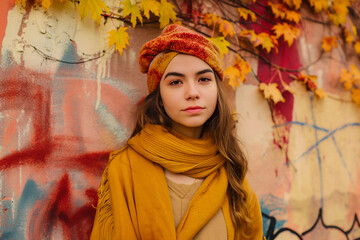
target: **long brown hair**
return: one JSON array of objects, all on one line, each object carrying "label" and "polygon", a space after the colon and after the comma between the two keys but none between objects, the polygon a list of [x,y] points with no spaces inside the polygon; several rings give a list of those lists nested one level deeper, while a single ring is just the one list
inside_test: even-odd
[{"label": "long brown hair", "polygon": [[[226,169],[229,183],[227,191],[229,199],[231,216],[235,229],[235,239],[240,239],[239,233],[240,227],[245,227],[245,232],[249,232],[248,225],[250,222],[249,215],[246,203],[247,194],[242,184],[248,168],[247,160],[239,145],[239,141],[236,135],[236,123],[234,119],[227,100],[222,83],[219,77],[215,73],[218,92],[216,108],[212,116],[204,123],[203,130],[208,131],[218,147],[219,152],[226,160]],[[162,125],[167,129],[171,130],[172,121],[166,113],[162,103],[159,85],[155,90],[148,95],[138,109],[137,114],[137,119],[135,127],[131,137],[133,137],[143,129],[147,123]]]}]

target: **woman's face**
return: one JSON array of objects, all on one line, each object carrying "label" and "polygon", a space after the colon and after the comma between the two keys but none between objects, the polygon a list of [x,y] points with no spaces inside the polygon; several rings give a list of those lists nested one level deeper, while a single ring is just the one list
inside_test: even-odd
[{"label": "woman's face", "polygon": [[217,102],[217,87],[215,75],[211,67],[201,59],[191,55],[179,54],[172,59],[165,71],[160,82],[160,93],[164,108],[168,116],[172,119],[174,130],[191,137],[200,137],[203,124],[211,117],[215,110]]}]

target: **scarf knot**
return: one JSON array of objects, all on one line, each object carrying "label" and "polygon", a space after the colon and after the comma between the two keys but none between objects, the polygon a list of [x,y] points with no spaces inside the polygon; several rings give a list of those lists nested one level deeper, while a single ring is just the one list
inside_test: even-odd
[{"label": "scarf knot", "polygon": [[221,167],[225,162],[224,158],[220,155],[214,142],[210,137],[206,135],[199,139],[189,137],[182,135],[179,133],[171,133],[161,126],[148,123],[142,131],[128,141],[128,145],[137,152],[151,161],[160,165],[171,172],[179,173],[196,178],[204,178]]}]

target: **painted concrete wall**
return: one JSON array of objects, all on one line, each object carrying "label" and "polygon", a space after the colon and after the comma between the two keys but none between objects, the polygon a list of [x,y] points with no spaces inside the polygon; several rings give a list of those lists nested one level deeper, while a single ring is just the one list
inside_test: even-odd
[{"label": "painted concrete wall", "polygon": [[[157,26],[148,25],[129,32],[131,47],[126,49],[122,57],[107,45],[107,32],[115,26],[111,21],[99,26],[88,20],[80,21],[74,4],[53,5],[47,13],[42,9],[31,8],[22,11],[14,5],[14,0],[7,0],[0,3],[0,35],[1,55],[0,90],[0,239],[88,239],[93,219],[97,188],[109,153],[123,145],[133,126],[133,112],[139,102],[146,95],[145,76],[139,73],[137,61],[139,49],[143,43],[161,33]],[[273,112],[249,75],[249,81],[230,94],[239,116],[238,132],[246,150],[250,166],[249,179],[258,196],[262,207],[265,234],[271,239],[322,239],[326,240],[349,239],[360,239],[359,215],[360,211],[360,108],[348,100],[348,96],[337,82],[343,52],[339,50],[332,53],[331,57],[314,65],[310,70],[319,76],[319,84],[330,96],[322,100],[315,99],[301,84],[292,83],[293,94],[286,95],[287,102],[276,107]],[[306,65],[314,61],[319,53],[316,47],[322,39],[313,36],[317,26],[306,26],[300,39],[293,47],[281,49],[283,56],[293,56],[293,61],[284,64],[295,64]],[[271,77],[272,72],[260,63],[252,62],[253,68],[264,78]],[[274,60],[281,62],[281,53]]]}]

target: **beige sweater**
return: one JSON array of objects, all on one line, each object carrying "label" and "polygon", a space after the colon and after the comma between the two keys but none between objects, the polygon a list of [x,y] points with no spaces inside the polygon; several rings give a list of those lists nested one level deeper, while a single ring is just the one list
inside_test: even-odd
[{"label": "beige sweater", "polygon": [[[198,180],[192,184],[189,185],[185,184],[179,184],[167,179],[170,197],[172,205],[175,224],[176,228],[178,226],[189,205],[190,202],[198,189],[202,183],[203,180]],[[193,240],[227,240],[227,230],[225,220],[221,209],[214,215],[214,216],[198,233]]]}]

